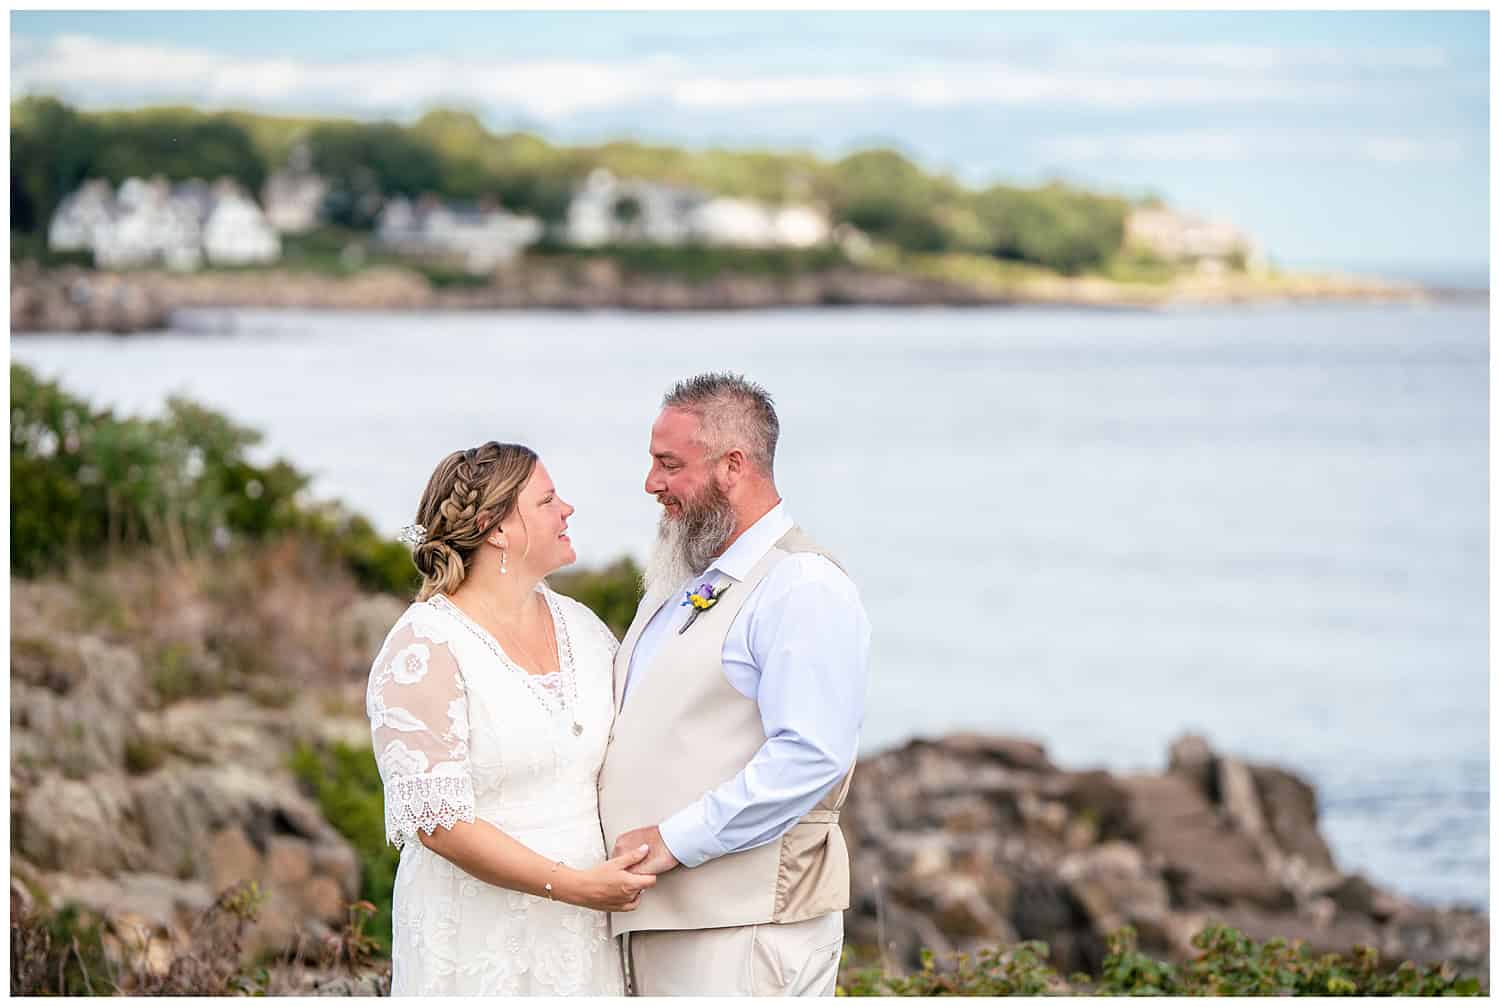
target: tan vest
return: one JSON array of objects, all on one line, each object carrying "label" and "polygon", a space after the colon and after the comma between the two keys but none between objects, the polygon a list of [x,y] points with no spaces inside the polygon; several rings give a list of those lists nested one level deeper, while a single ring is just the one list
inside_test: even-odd
[{"label": "tan vest", "polygon": [[[633,651],[645,627],[663,604],[677,604],[677,597],[644,599],[617,655],[614,668],[616,718],[600,776],[600,812],[607,848],[622,832],[659,823],[738,774],[766,741],[757,704],[734,689],[723,674],[722,652],[730,627],[747,599],[775,565],[794,552],[814,552],[836,562],[797,527],[782,537],[740,582],[715,572],[716,583],[734,585],[715,606],[701,613],[685,633],[669,632],[621,708],[621,698]],[[849,908],[850,870],[847,847],[837,822],[853,776],[850,771],[779,839],[749,850],[719,857],[694,868],[675,868],[644,894],[639,910],[611,915],[612,934],[652,930],[688,930],[800,921]]]}]

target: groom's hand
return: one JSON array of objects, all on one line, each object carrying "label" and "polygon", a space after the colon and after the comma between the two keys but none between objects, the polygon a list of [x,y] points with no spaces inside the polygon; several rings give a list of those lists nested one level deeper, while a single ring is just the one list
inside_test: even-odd
[{"label": "groom's hand", "polygon": [[644,845],[649,846],[650,851],[645,858],[631,868],[635,873],[663,874],[679,866],[679,862],[667,847],[663,840],[658,827],[652,826],[632,830],[621,835],[615,841],[612,855],[617,856],[628,850]]}]

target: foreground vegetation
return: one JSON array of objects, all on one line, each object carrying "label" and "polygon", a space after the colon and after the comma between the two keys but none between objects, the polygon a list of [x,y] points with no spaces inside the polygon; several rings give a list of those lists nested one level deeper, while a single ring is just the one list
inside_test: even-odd
[{"label": "foreground vegetation", "polygon": [[[1258,944],[1229,927],[1209,926],[1192,939],[1199,955],[1181,966],[1159,961],[1137,951],[1135,933],[1127,926],[1109,937],[1109,951],[1097,978],[1082,973],[1063,979],[1047,963],[1047,945],[1032,940],[1010,948],[998,947],[940,964],[928,956],[921,971],[905,976],[880,968],[849,968],[847,951],[838,989],[839,996],[1323,996],[1335,995],[1485,996],[1479,979],[1459,976],[1445,965],[1382,967],[1374,949],[1357,947],[1350,956],[1330,954],[1313,959],[1302,947],[1275,940]],[[146,939],[110,954],[100,922],[70,906],[55,913],[13,903],[11,923],[11,995],[276,995],[306,992],[308,972],[315,972],[321,985],[345,978],[341,993],[388,992],[388,971],[378,963],[379,946],[367,931],[374,907],[364,901],[351,905],[347,924],[315,949],[294,948],[274,961],[246,961],[241,951],[245,928],[254,922],[263,900],[255,886],[249,883],[226,890],[192,929],[188,945],[166,949]]]},{"label": "foreground vegetation", "polygon": [[[66,633],[101,633],[141,655],[159,703],[240,694],[274,710],[292,701],[291,691],[325,695],[328,715],[357,718],[363,645],[331,634],[318,614],[372,592],[406,598],[414,585],[409,556],[354,513],[306,498],[307,476],[284,462],[256,465],[246,456],[257,435],[194,403],[175,399],[161,418],[121,417],[96,408],[18,365],[11,366],[12,570],[19,576],[56,578],[74,610],[49,609],[50,626]],[[264,903],[256,888],[241,886],[225,891],[179,946],[144,935],[136,942],[76,906],[51,906],[40,891],[12,901],[12,994],[250,994],[299,992],[310,975],[368,980],[389,950],[391,896],[398,856],[384,841],[382,787],[369,746],[337,740],[302,740],[287,755],[287,766],[330,825],[350,842],[360,863],[360,891],[345,926],[317,947],[294,947],[273,960],[245,959],[242,938]],[[1316,958],[1280,940],[1258,944],[1229,928],[1211,927],[1196,936],[1194,960],[1174,965],[1141,953],[1128,929],[1115,934],[1098,976],[1058,976],[1040,942],[988,949],[972,957],[936,962],[909,976],[848,954],[840,981],[844,995],[1067,995],[1474,994],[1481,984],[1444,966],[1388,965],[1370,948]],[[606,569],[564,573],[553,585],[587,603],[621,634],[639,598],[639,570],[624,560]],[[197,601],[212,634],[160,618],[185,598]],[[160,767],[168,754],[138,745],[126,751],[126,772],[145,775]],[[322,632],[318,650],[308,654],[308,636]],[[13,643],[12,662],[31,659]]]},{"label": "foreground vegetation", "polygon": [[851,996],[1016,996],[1073,995],[1114,996],[1180,996],[1485,995],[1478,978],[1459,976],[1445,964],[1419,968],[1408,961],[1394,968],[1383,968],[1377,950],[1357,946],[1349,956],[1329,954],[1314,959],[1298,942],[1290,944],[1278,939],[1259,944],[1230,927],[1209,925],[1192,938],[1198,956],[1180,966],[1161,961],[1138,951],[1134,929],[1125,926],[1108,937],[1109,951],[1096,978],[1080,972],[1064,979],[1047,964],[1047,944],[1030,940],[1017,946],[986,949],[973,956],[959,955],[941,965],[930,955],[924,955],[924,969],[912,975],[893,975],[883,968],[844,969],[839,994]]},{"label": "foreground vegetation", "polygon": [[366,932],[374,907],[364,902],[351,903],[346,924],[313,949],[295,945],[274,959],[247,959],[243,949],[247,930],[256,922],[265,899],[253,882],[228,887],[192,925],[190,943],[175,947],[144,933],[123,942],[107,932],[100,919],[71,905],[55,912],[12,897],[10,970],[12,996],[55,996],[294,995],[306,991],[309,974],[323,981],[348,979],[350,992],[373,992],[380,984],[361,982],[377,963],[378,946]]}]

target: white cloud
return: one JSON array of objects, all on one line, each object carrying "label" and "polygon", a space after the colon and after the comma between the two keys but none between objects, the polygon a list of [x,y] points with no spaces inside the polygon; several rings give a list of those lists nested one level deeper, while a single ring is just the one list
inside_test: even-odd
[{"label": "white cloud", "polygon": [[62,35],[15,58],[11,77],[12,91],[32,93],[56,91],[81,100],[152,100],[190,95],[207,104],[276,103],[314,107],[330,103],[366,109],[372,112],[448,99],[515,105],[544,118],[558,118],[579,110],[639,100],[661,93],[662,62],[627,65],[556,61],[505,64],[426,57],[416,59],[315,62],[237,57],[200,49],[115,42],[77,35]]},{"label": "white cloud", "polygon": [[1448,53],[1437,47],[1362,48],[1323,46],[1261,46],[1226,44],[1174,45],[1155,44],[1079,42],[1065,45],[1056,50],[1060,63],[1081,66],[1144,66],[1210,69],[1235,72],[1279,72],[1314,69],[1394,71],[1425,71],[1440,70],[1449,67]]},{"label": "white cloud", "polygon": [[1180,161],[1205,161],[1228,162],[1280,158],[1350,160],[1390,163],[1452,163],[1466,157],[1470,147],[1457,135],[1441,134],[1418,136],[1331,130],[1230,130],[1196,129],[1184,130],[1061,135],[1038,141],[1037,152],[1047,159],[1065,163],[1121,160],[1155,162]]},{"label": "white cloud", "polygon": [[201,49],[119,42],[78,35],[63,35],[15,46],[11,80],[13,93],[55,92],[84,103],[119,104],[188,99],[211,105],[257,104],[313,110],[340,106],[374,115],[452,101],[494,109],[514,109],[552,123],[586,111],[655,101],[700,110],[852,105],[891,102],[922,108],[1052,104],[1102,108],[1346,101],[1368,93],[1353,79],[1297,79],[1277,71],[1292,64],[1347,65],[1364,60],[1424,68],[1444,65],[1441,50],[1393,50],[1356,58],[1341,50],[1296,51],[1250,47],[1068,46],[1046,57],[1046,68],[1007,62],[964,61],[861,72],[735,73],[689,65],[681,58],[645,58],[629,61],[535,60],[510,63],[441,57],[324,62],[238,56]]}]

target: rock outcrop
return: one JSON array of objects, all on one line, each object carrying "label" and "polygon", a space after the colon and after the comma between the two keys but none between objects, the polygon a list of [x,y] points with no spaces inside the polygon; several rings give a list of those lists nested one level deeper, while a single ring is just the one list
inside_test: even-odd
[{"label": "rock outcrop", "polygon": [[1061,770],[1050,763],[1040,745],[1015,739],[960,737],[918,742],[862,760],[842,819],[853,865],[853,904],[846,914],[847,941],[899,968],[916,968],[923,947],[941,954],[1030,939],[1046,940],[1059,969],[1098,972],[1108,935],[1126,924],[1136,929],[1143,951],[1180,961],[1195,954],[1190,938],[1211,922],[1226,923],[1261,941],[1276,937],[1304,940],[1314,953],[1347,953],[1362,943],[1394,961],[1447,961],[1467,972],[1488,972],[1488,920],[1472,910],[1427,908],[1339,870],[1318,828],[1314,788],[1292,773],[1215,753],[1203,739],[1189,736],[1173,744],[1166,773],[1125,775]]},{"label": "rock outcrop", "polygon": [[316,740],[338,730],[314,704],[268,710],[238,695],[187,701],[156,710],[137,655],[94,637],[37,637],[20,633],[13,638],[11,696],[12,874],[56,904],[77,903],[121,927],[180,932],[212,904],[217,893],[241,881],[255,881],[267,898],[247,950],[282,950],[299,932],[317,941],[342,922],[360,887],[360,867],[353,847],[329,825],[285,766],[298,740]]},{"label": "rock outcrop", "polygon": [[[115,933],[144,930],[173,948],[226,887],[253,880],[267,897],[245,952],[282,951],[297,935],[315,944],[336,931],[361,889],[360,859],[294,779],[287,760],[300,743],[369,744],[362,708],[364,666],[404,606],[398,599],[365,595],[288,551],[261,556],[243,569],[215,561],[212,592],[182,570],[153,575],[144,566],[91,573],[90,605],[107,596],[127,607],[103,626],[66,582],[12,580],[11,795],[13,898],[77,904],[108,922]],[[1369,945],[1391,960],[1446,961],[1471,974],[1488,971],[1488,921],[1482,913],[1422,906],[1339,869],[1318,828],[1316,793],[1294,773],[1216,752],[1200,737],[1175,742],[1164,773],[1123,774],[1058,767],[1034,740],[965,734],[909,744],[862,758],[842,821],[852,854],[853,903],[846,915],[846,940],[858,955],[913,969],[924,947],[940,954],[1035,939],[1047,941],[1058,969],[1097,972],[1110,932],[1131,925],[1146,952],[1179,960],[1192,955],[1191,936],[1217,920],[1256,938],[1301,938],[1319,953]],[[163,653],[211,665],[250,649],[254,642],[254,670],[200,678],[217,690],[166,701]],[[308,972],[306,993],[369,992],[377,987]],[[279,675],[280,688],[257,687]]]}]

